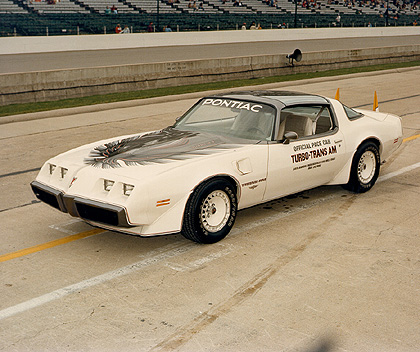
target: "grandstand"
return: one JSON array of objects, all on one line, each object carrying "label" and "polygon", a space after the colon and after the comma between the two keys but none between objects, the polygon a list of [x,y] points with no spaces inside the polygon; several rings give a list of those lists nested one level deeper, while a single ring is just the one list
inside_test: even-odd
[{"label": "grandstand", "polygon": [[[164,24],[180,30],[193,30],[238,29],[244,22],[248,25],[253,22],[261,24],[262,28],[277,28],[281,23],[285,27],[293,27],[295,15],[295,0],[0,0],[0,36],[47,35],[106,33],[112,33],[117,23],[131,27],[134,32],[141,32],[146,30],[147,25],[151,22]],[[297,27],[308,27],[386,25],[386,0],[297,0]],[[419,22],[420,0],[389,0],[388,25],[412,25],[415,21]]]}]

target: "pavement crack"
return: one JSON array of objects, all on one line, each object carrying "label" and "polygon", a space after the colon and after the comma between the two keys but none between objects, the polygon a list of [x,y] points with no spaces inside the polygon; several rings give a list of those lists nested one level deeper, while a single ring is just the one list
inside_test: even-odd
[{"label": "pavement crack", "polygon": [[405,217],[387,228],[380,231],[376,237],[375,241],[375,245],[376,245],[380,237],[384,236],[387,232],[391,231],[393,232],[392,234],[393,236],[397,236],[403,238],[408,238],[407,236],[401,235],[397,233],[396,234],[395,228],[399,226],[401,224],[403,224],[412,219],[416,219],[420,217],[420,211],[417,211],[416,213],[408,215],[409,216]]},{"label": "pavement crack", "polygon": [[41,201],[37,200],[32,200],[31,202],[27,203],[17,206],[4,209],[0,209],[0,213],[3,212],[12,210],[17,209],[28,206],[35,204],[41,203]]},{"label": "pavement crack", "polygon": [[17,171],[5,174],[0,175],[0,178],[8,177],[12,176],[16,176],[22,174],[34,172],[38,171],[42,168],[38,167],[36,168],[34,168],[25,170]]},{"label": "pavement crack", "polygon": [[375,244],[376,245],[379,239],[383,234],[384,233],[389,231],[393,229],[393,226],[390,226],[389,228],[381,230],[377,236],[376,235]]}]

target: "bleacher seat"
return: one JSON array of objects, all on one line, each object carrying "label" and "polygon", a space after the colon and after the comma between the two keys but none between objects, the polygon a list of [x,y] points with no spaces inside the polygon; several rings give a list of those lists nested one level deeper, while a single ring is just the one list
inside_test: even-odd
[{"label": "bleacher seat", "polygon": [[[157,24],[157,1],[159,1],[159,17],[161,26],[170,25],[173,30],[214,30],[239,29],[245,21],[248,27],[253,22],[261,24],[262,28],[275,28],[284,23],[286,28],[294,26],[294,17],[295,5],[294,0],[278,0],[273,4],[264,0],[241,0],[243,6],[234,6],[232,0],[196,0],[196,6],[202,4],[202,9],[195,9],[188,6],[190,0],[162,0],[56,0],[56,4],[49,4],[45,1],[27,0],[0,0],[0,36],[21,35],[50,35],[102,33],[114,33],[116,23],[133,28],[134,32],[144,32],[151,21]],[[315,0],[306,6],[299,0],[297,8],[297,27],[326,27],[336,25],[349,26],[385,25],[384,8],[367,0]],[[419,15],[420,0],[402,8],[400,0],[399,8],[390,2],[389,25],[411,25]],[[118,8],[118,14],[105,15],[105,8],[114,5]],[[339,13],[342,21],[336,24],[336,17]],[[399,19],[393,19],[396,14]]]}]

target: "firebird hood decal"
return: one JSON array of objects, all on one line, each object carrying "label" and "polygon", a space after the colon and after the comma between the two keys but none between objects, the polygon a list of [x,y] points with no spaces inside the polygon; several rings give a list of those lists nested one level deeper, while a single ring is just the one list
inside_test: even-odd
[{"label": "firebird hood decal", "polygon": [[115,141],[96,147],[90,152],[89,157],[85,158],[84,162],[89,165],[104,168],[117,168],[125,166],[133,166],[146,165],[152,163],[166,163],[171,161],[188,159],[196,156],[213,154],[220,151],[234,148],[239,146],[239,144],[230,144],[228,140],[218,136],[191,131],[182,131],[171,128],[167,128],[159,131]]}]

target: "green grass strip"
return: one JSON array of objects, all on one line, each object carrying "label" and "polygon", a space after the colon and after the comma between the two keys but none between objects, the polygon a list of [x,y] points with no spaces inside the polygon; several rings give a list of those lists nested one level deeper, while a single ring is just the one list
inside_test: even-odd
[{"label": "green grass strip", "polygon": [[395,63],[341,69],[326,71],[293,74],[253,79],[237,80],[171,87],[124,92],[60,100],[56,101],[16,104],[0,106],[0,117],[5,116],[28,113],[75,107],[139,99],[196,92],[258,85],[323,77],[337,76],[355,73],[378,71],[392,69],[408,67],[420,66],[420,61],[415,61],[411,62]]}]

